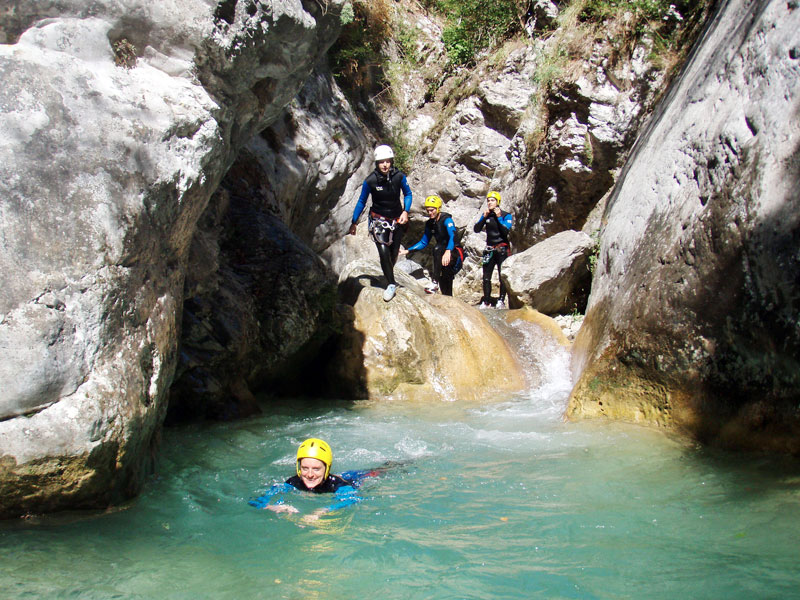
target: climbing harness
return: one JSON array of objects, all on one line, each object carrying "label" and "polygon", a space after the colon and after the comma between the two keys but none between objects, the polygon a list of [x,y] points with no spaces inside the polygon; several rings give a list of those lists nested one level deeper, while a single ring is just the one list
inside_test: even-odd
[{"label": "climbing harness", "polygon": [[488,264],[490,261],[494,252],[496,251],[503,256],[507,256],[509,253],[509,244],[505,243],[503,243],[493,246],[487,246],[485,247],[482,259],[482,264]]},{"label": "climbing harness", "polygon": [[392,244],[394,231],[396,226],[396,220],[388,221],[390,220],[370,212],[369,228],[369,232],[375,242],[384,245],[388,246]]}]

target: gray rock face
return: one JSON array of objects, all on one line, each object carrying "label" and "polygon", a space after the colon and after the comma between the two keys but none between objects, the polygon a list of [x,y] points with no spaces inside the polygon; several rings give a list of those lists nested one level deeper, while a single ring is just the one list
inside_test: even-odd
[{"label": "gray rock face", "polygon": [[329,73],[319,68],[306,83],[302,90],[277,121],[252,139],[238,159],[258,189],[262,200],[291,230],[316,251],[321,251],[339,239],[347,231],[362,181],[374,167],[373,154],[374,143],[368,139],[360,122]]},{"label": "gray rock face", "polygon": [[[515,222],[511,236],[515,251],[520,252],[559,232],[582,229],[596,205],[610,190],[644,120],[651,112],[659,90],[663,87],[663,73],[647,60],[649,49],[645,44],[635,48],[632,58],[613,63],[607,58],[612,52],[605,42],[598,42],[573,83],[559,81],[547,98],[546,121],[540,122],[541,116],[530,100],[541,92],[537,77],[547,56],[558,51],[558,35],[511,50],[501,66],[491,69],[480,65],[471,76],[459,74],[460,86],[446,82],[436,99],[446,106],[450,96],[460,98],[463,88],[475,90],[458,101],[452,109],[441,108],[438,117],[450,115],[442,126],[431,128],[440,135],[423,139],[409,180],[416,197],[439,194],[463,235],[462,242],[470,257],[456,281],[459,297],[474,303],[481,297],[480,258],[486,236],[471,232],[490,189],[502,192],[502,208],[514,214]],[[535,7],[538,26],[555,26],[556,5],[542,2]],[[409,114],[431,114],[431,106],[409,108]],[[425,217],[418,208],[414,220],[421,221]],[[542,140],[533,148],[538,130]]]},{"label": "gray rock face", "polygon": [[179,361],[170,395],[167,422],[209,419],[228,420],[260,412],[253,393],[268,387],[273,390],[288,389],[299,392],[307,388],[297,384],[298,372],[306,366],[335,326],[336,280],[317,255],[295,235],[252,194],[253,189],[242,182],[237,169],[233,169],[226,177],[200,222],[188,263]]},{"label": "gray rock face", "polygon": [[[547,97],[548,115],[545,136],[534,157],[532,168],[520,176],[519,168],[514,167],[502,182],[516,208],[517,220],[515,238],[521,247],[527,247],[561,231],[582,229],[592,209],[612,187],[645,117],[650,114],[658,92],[663,86],[663,74],[645,59],[649,48],[640,45],[634,52],[631,60],[612,66],[604,56],[608,50],[601,48],[585,66],[585,73],[573,84],[561,84]],[[528,151],[524,144],[518,144],[516,162]]]},{"label": "gray rock face", "polygon": [[562,314],[572,311],[583,312],[591,283],[591,274],[589,270],[589,257],[595,245],[591,237],[582,232],[566,231],[557,234],[520,253],[511,255],[502,265],[502,276],[507,288],[512,306],[522,305],[527,306],[547,315]]},{"label": "gray rock face", "polygon": [[281,113],[338,31],[337,10],[324,13],[317,1],[263,2],[248,9],[243,3],[225,2],[212,6],[205,2],[187,0],[169,3],[63,2],[17,2],[0,24],[1,34],[10,45],[0,45],[0,129],[5,133],[0,140],[0,269],[4,276],[0,292],[0,506],[0,516],[77,506],[100,505],[135,492],[142,479],[166,405],[166,393],[174,373],[185,269],[196,222],[239,146]]},{"label": "gray rock face", "polygon": [[603,415],[682,428],[703,439],[715,439],[723,444],[800,452],[800,419],[796,410],[800,387],[800,257],[797,250],[800,245],[800,60],[792,52],[800,22],[800,8],[784,1],[753,3],[736,0],[725,4],[652,126],[639,142],[606,211],[600,258],[584,325],[577,338],[576,371],[582,373],[568,408],[573,417]]}]

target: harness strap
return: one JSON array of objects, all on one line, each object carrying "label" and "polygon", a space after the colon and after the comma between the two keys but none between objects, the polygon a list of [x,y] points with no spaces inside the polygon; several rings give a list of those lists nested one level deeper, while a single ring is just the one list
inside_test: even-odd
[{"label": "harness strap", "polygon": [[370,210],[369,214],[370,218],[377,222],[381,222],[383,227],[387,228],[391,227],[393,230],[396,223],[396,219],[389,219]]},{"label": "harness strap", "polygon": [[503,242],[494,246],[486,246],[485,251],[490,252],[495,250],[496,249],[505,247],[509,247],[509,243]]},{"label": "harness strap", "polygon": [[396,225],[396,220],[391,221],[382,216],[370,211],[369,231],[375,242],[384,245],[391,245],[393,240],[393,235]]}]

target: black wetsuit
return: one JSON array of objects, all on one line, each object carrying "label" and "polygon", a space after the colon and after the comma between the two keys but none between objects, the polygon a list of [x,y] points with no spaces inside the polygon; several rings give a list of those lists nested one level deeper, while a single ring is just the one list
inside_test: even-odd
[{"label": "black wetsuit", "polygon": [[[395,224],[391,244],[382,243],[373,235],[379,255],[382,271],[389,284],[396,284],[393,272],[394,264],[396,263],[403,235],[407,229],[407,225],[398,225],[394,222],[405,211],[410,211],[412,202],[412,194],[405,175],[393,166],[386,176],[376,168],[363,182],[361,193],[353,214],[352,223],[356,224],[366,205],[367,198],[371,196],[370,221],[378,219]],[[404,199],[401,204],[401,191]]]},{"label": "black wetsuit", "polygon": [[[450,214],[446,213],[439,213],[436,218],[426,220],[423,236],[418,242],[408,248],[409,252],[423,249],[427,246],[431,238],[435,238],[436,243],[433,249],[433,259],[432,280],[439,284],[443,295],[452,296],[453,279],[460,266],[458,262],[461,258],[456,254],[455,241],[455,225]],[[450,263],[446,267],[442,265],[442,257],[446,250],[451,250]]]},{"label": "black wetsuit", "polygon": [[286,480],[286,483],[301,491],[316,493],[333,493],[340,488],[344,486],[349,486],[354,487],[353,483],[337,475],[330,474],[322,483],[311,489],[307,488],[301,477],[297,475],[293,476]]},{"label": "black wetsuit", "polygon": [[501,265],[509,254],[510,247],[508,234],[512,226],[513,218],[511,214],[502,210],[499,219],[493,212],[486,218],[483,214],[473,228],[477,234],[485,228],[487,237],[483,260],[483,294],[482,303],[491,304],[491,279],[493,271],[496,265],[500,281],[499,300],[505,302],[506,289],[501,276]]}]

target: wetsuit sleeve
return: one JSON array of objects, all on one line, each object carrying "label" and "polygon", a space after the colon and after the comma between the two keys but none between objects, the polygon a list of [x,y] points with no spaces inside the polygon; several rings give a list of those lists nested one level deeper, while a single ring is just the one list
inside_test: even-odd
[{"label": "wetsuit sleeve", "polygon": [[486,220],[485,216],[482,213],[479,219],[474,226],[474,232],[477,233],[481,232],[485,226]]},{"label": "wetsuit sleeve", "polygon": [[[251,506],[261,509],[265,508],[269,505],[272,498],[280,494],[286,493],[296,488],[285,482],[281,483],[275,484],[263,495],[255,499],[248,502]],[[282,504],[284,500],[280,499],[275,504]]]},{"label": "wetsuit sleeve", "polygon": [[424,249],[428,244],[430,240],[431,234],[431,228],[427,222],[422,237],[418,242],[411,246],[406,249],[410,252]]},{"label": "wetsuit sleeve", "polygon": [[367,200],[370,194],[370,187],[365,180],[362,185],[361,192],[357,203],[354,209],[352,220],[352,223],[357,223],[360,217],[366,206]]},{"label": "wetsuit sleeve", "polygon": [[445,220],[445,226],[448,233],[448,241],[446,246],[446,250],[453,250],[455,246],[455,239],[456,227],[451,217]]},{"label": "wetsuit sleeve", "polygon": [[338,488],[335,493],[336,502],[325,508],[329,511],[332,511],[352,505],[360,502],[364,499],[359,496],[356,489],[349,485],[345,485]]},{"label": "wetsuit sleeve", "polygon": [[498,223],[502,226],[507,230],[511,230],[513,223],[513,216],[511,213],[507,213],[500,218],[502,219],[498,219]]},{"label": "wetsuit sleeve", "polygon": [[401,187],[403,191],[404,195],[404,209],[406,212],[410,212],[412,205],[412,193],[409,185],[404,174],[401,180]]}]

